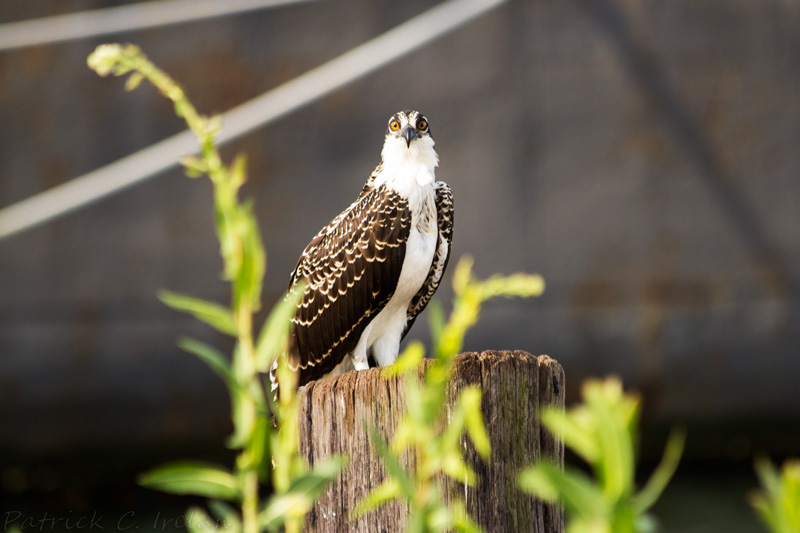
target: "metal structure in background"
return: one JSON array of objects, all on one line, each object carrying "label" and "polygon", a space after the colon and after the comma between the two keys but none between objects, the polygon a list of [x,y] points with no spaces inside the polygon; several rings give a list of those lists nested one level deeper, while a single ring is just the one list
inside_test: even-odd
[{"label": "metal structure in background", "polygon": [[766,278],[766,285],[779,292],[785,290],[792,295],[799,295],[800,288],[781,252],[744,193],[737,187],[734,172],[727,169],[698,120],[689,113],[687,103],[681,100],[675,89],[664,74],[656,67],[651,59],[653,55],[634,34],[631,23],[615,3],[608,0],[582,0],[581,4],[594,24],[608,36],[631,75],[644,93],[650,96],[673,131],[676,138],[695,162],[699,170],[698,174],[726,217],[732,229],[736,232],[756,264],[760,264],[771,275]]},{"label": "metal structure in background", "polygon": [[[223,128],[216,139],[221,144],[231,141],[317,100],[327,94],[370,73],[452,31],[503,3],[506,0],[449,0],[430,9],[419,15],[286,83],[222,114]],[[38,225],[82,207],[176,166],[179,155],[196,152],[196,140],[188,129],[122,159],[0,210],[0,239]]]}]

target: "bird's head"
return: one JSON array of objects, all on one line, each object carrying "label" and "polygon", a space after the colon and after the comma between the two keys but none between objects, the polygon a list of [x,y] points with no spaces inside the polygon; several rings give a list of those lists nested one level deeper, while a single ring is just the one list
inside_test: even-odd
[{"label": "bird's head", "polygon": [[412,142],[423,139],[430,138],[430,131],[428,121],[424,115],[417,111],[400,111],[392,116],[388,123],[386,134],[386,142],[401,142],[405,143],[407,149],[411,148]]},{"label": "bird's head", "polygon": [[420,164],[429,168],[435,168],[438,164],[438,157],[434,149],[434,143],[427,118],[421,113],[417,111],[400,111],[392,116],[389,120],[382,152],[382,158],[383,162],[390,165],[411,163]]}]

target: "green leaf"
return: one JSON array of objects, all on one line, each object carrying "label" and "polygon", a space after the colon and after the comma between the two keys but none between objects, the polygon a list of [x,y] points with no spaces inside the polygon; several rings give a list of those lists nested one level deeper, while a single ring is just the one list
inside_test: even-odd
[{"label": "green leaf", "polygon": [[652,507],[663,492],[677,469],[685,445],[686,434],[684,430],[679,430],[671,432],[662,460],[642,490],[633,498],[633,506],[637,512],[643,513]]},{"label": "green leaf", "polygon": [[194,155],[185,155],[180,158],[180,163],[185,169],[186,175],[191,178],[195,178],[200,177],[208,173],[209,169],[207,163],[202,159]]},{"label": "green leaf", "polygon": [[608,512],[602,492],[584,473],[576,472],[562,471],[559,466],[546,462],[541,462],[524,470],[519,476],[518,482],[522,489],[548,502],[561,502],[567,510],[583,517],[592,516],[604,516]]},{"label": "green leaf", "polygon": [[314,465],[312,469],[305,474],[294,479],[289,492],[295,492],[309,495],[312,499],[316,499],[319,494],[326,489],[331,482],[338,478],[342,470],[348,463],[347,457],[340,455],[336,455],[327,458],[321,462]]},{"label": "green leaf", "polygon": [[548,430],[559,438],[585,460],[591,464],[595,462],[600,454],[600,450],[597,444],[593,439],[593,431],[592,422],[582,415],[586,410],[572,409],[568,415],[559,408],[548,407],[541,410],[541,420]]},{"label": "green leaf", "polygon": [[461,448],[456,445],[450,449],[441,452],[439,459],[440,468],[445,474],[459,482],[471,486],[475,486],[477,479],[476,475],[472,469],[463,460]]},{"label": "green leaf", "polygon": [[775,495],[779,494],[781,486],[780,474],[770,461],[764,457],[758,457],[755,462],[755,470],[762,485],[769,494]]},{"label": "green leaf", "polygon": [[436,300],[433,300],[428,307],[428,313],[429,325],[434,346],[438,344],[438,341],[441,337],[445,327],[446,322],[445,319],[444,312],[440,303]]},{"label": "green leaf", "polygon": [[186,461],[167,464],[140,475],[137,480],[139,484],[148,488],[176,494],[189,494],[228,500],[238,499],[240,495],[239,486],[236,478],[227,471],[216,466],[200,462]]},{"label": "green leaf", "polygon": [[219,529],[214,520],[204,511],[197,507],[191,507],[186,514],[186,528],[192,533],[216,533],[223,530]]},{"label": "green leaf", "polygon": [[[232,187],[237,188],[244,184],[247,178],[246,168],[247,164],[247,159],[245,154],[239,153],[235,158],[228,171],[228,180]],[[218,120],[216,124],[208,124],[213,129],[219,129],[219,117],[214,117]]]},{"label": "green leaf", "polygon": [[294,479],[288,491],[282,494],[277,494],[271,498],[259,516],[261,527],[275,532],[289,517],[303,516],[310,510],[318,496],[330,483],[338,477],[341,471],[347,463],[347,459],[342,456],[333,456],[314,466],[309,472]]},{"label": "green leaf", "polygon": [[161,291],[159,297],[162,302],[174,309],[192,314],[196,318],[210,325],[220,331],[235,336],[237,333],[237,328],[231,311],[227,308],[219,304],[167,291]]},{"label": "green leaf", "polygon": [[99,46],[87,57],[87,65],[101,76],[105,77],[113,72],[116,74],[115,69],[119,63],[123,55],[123,47],[118,44],[104,44]]},{"label": "green leaf", "polygon": [[456,294],[460,294],[466,291],[467,288],[473,280],[472,275],[472,268],[474,264],[474,259],[470,256],[466,255],[461,257],[455,268],[452,280],[453,287]]},{"label": "green leaf", "polygon": [[637,516],[632,506],[627,504],[628,502],[623,500],[622,504],[617,506],[613,510],[610,516],[609,528],[612,533],[644,533],[644,531],[639,531],[636,529],[637,521]]},{"label": "green leaf", "polygon": [[[206,128],[209,134],[213,138],[222,128],[222,119],[221,115],[211,115],[208,119]],[[236,157],[242,157],[242,154]]]},{"label": "green leaf", "polygon": [[230,386],[234,384],[234,380],[231,371],[229,363],[222,353],[207,344],[197,340],[189,338],[181,338],[178,342],[178,346],[184,350],[195,355],[202,360],[219,376]]},{"label": "green leaf", "polygon": [[397,426],[393,435],[390,448],[393,453],[399,456],[408,448],[413,447],[414,444],[420,442],[419,438],[424,438],[426,431],[422,430],[422,426],[411,419],[409,413],[406,413]]},{"label": "green leaf", "polygon": [[376,428],[369,426],[368,431],[371,443],[382,459],[387,470],[387,474],[390,478],[394,478],[399,484],[403,493],[409,500],[414,498],[415,490],[414,484],[400,464],[398,459],[390,450],[385,440]]},{"label": "green leaf", "polygon": [[453,527],[454,531],[459,531],[463,533],[483,533],[484,529],[480,525],[473,521],[465,511],[463,515],[453,517],[454,522]]},{"label": "green leaf", "polygon": [[600,459],[596,464],[601,473],[601,480],[605,492],[613,499],[632,494],[634,486],[634,477],[635,461],[634,444],[637,438],[636,432],[638,407],[638,399],[632,396],[624,396],[621,382],[615,378],[610,378],[603,381],[588,380],[584,383],[583,392],[585,403],[591,413],[595,430],[594,435],[600,450]]},{"label": "green leaf", "polygon": [[[432,414],[425,412],[431,410],[425,406],[424,397],[424,391],[427,387],[419,381],[417,376],[410,375],[406,377],[406,393],[405,397],[406,403],[406,411],[405,415],[411,423],[410,431],[418,433],[419,427],[426,425],[428,421],[434,419],[429,416]],[[414,442],[414,434],[410,433],[404,436],[408,438],[407,443]],[[396,433],[392,440],[397,441]],[[399,451],[399,448],[393,447],[394,451]]]},{"label": "green leaf", "polygon": [[293,292],[287,293],[273,308],[261,330],[256,346],[256,363],[258,371],[265,373],[269,371],[272,364],[276,357],[284,349],[291,325],[290,320],[293,316],[299,303],[303,296],[305,284],[294,287]]},{"label": "green leaf", "polygon": [[465,533],[483,533],[483,528],[471,519],[467,512],[463,501],[457,500],[451,502],[451,509],[450,509],[452,525],[453,529]]},{"label": "green leaf", "polygon": [[537,274],[518,273],[507,276],[494,275],[482,283],[481,292],[484,300],[496,297],[504,297],[508,298],[517,297],[527,298],[532,297],[539,296],[544,292],[545,286],[544,278]]},{"label": "green leaf", "polygon": [[209,505],[215,512],[218,517],[218,520],[212,517],[203,510],[197,507],[191,507],[186,514],[186,528],[192,533],[241,533],[242,529],[241,521],[236,513],[230,506],[218,501],[210,501]]},{"label": "green leaf", "polygon": [[132,91],[137,88],[144,79],[144,75],[139,72],[133,72],[130,76],[126,81],[124,86],[126,91]]},{"label": "green leaf", "polygon": [[373,490],[357,504],[352,513],[352,519],[357,519],[373,510],[390,501],[403,497],[403,491],[398,479],[392,478],[387,480]]},{"label": "green leaf", "polygon": [[[215,204],[214,214],[217,233],[220,244],[220,254],[223,259],[225,280],[231,282],[235,280],[241,265],[241,248],[235,227],[235,200],[230,197],[224,184],[214,181],[215,188],[214,192]],[[213,182],[214,173],[210,174]]]},{"label": "green leaf", "polygon": [[415,506],[411,506],[410,513],[407,523],[405,533],[429,533],[429,530],[427,522],[428,513],[428,509]]},{"label": "green leaf", "polygon": [[474,485],[476,478],[475,474],[463,460],[461,437],[466,428],[471,438],[474,433],[477,442],[473,441],[476,450],[484,459],[488,458],[491,448],[483,423],[480,409],[482,392],[478,386],[470,386],[463,390],[456,401],[447,425],[439,440],[440,455],[439,459],[441,470],[452,478],[469,485]]},{"label": "green leaf", "polygon": [[476,450],[484,460],[488,460],[491,453],[491,444],[485,426],[482,414],[481,406],[482,400],[482,390],[477,386],[470,386],[462,391],[459,401],[466,414],[465,421],[467,432]]},{"label": "green leaf", "polygon": [[750,503],[756,510],[763,521],[773,533],[795,533],[800,530],[800,461],[795,459],[786,461],[780,472],[766,458],[759,458],[756,462],[756,471],[761,482],[763,488],[749,495]]},{"label": "green leaf", "polygon": [[438,502],[425,509],[425,531],[451,531],[453,528],[453,523],[454,521],[450,509],[446,506]]},{"label": "green leaf", "polygon": [[222,524],[220,530],[228,532],[240,532],[242,529],[242,525],[240,517],[237,511],[227,503],[216,500],[211,500],[207,503],[210,509]]},{"label": "green leaf", "polygon": [[266,507],[259,515],[259,521],[262,529],[266,529],[269,531],[278,531],[280,527],[289,516],[302,516],[309,512],[313,506],[313,500],[304,494],[289,492],[291,493],[279,494],[273,495],[268,501]]},{"label": "green leaf", "polygon": [[772,509],[770,505],[770,501],[763,492],[754,492],[749,495],[749,501],[752,507],[754,508],[761,519],[773,533],[781,533],[781,530]]},{"label": "green leaf", "polygon": [[[435,451],[440,454],[445,454],[451,451],[455,451],[459,457],[462,455],[462,436],[464,436],[466,411],[457,404],[451,411],[448,416],[441,421],[444,427],[435,444]],[[423,441],[418,443],[426,447],[426,442]],[[424,425],[429,425],[429,421],[423,420]],[[411,431],[415,430],[412,426]]]},{"label": "green leaf", "polygon": [[237,263],[239,268],[234,272],[233,284],[234,306],[238,308],[243,301],[254,311],[260,310],[260,303],[262,283],[266,267],[266,254],[261,239],[257,222],[253,213],[253,206],[252,201],[248,201],[238,209],[236,232],[236,238],[239,242],[241,261]]},{"label": "green leaf", "polygon": [[782,482],[783,492],[782,496],[783,508],[783,513],[786,523],[792,531],[796,531],[800,530],[800,461],[794,459],[788,461],[783,465],[782,472]]},{"label": "green leaf", "polygon": [[545,462],[539,462],[524,469],[518,476],[518,484],[523,491],[527,492],[548,503],[556,503],[560,502],[560,498],[559,487],[550,478],[548,474],[541,465]]},{"label": "green leaf", "polygon": [[600,429],[596,434],[601,450],[601,459],[598,463],[605,491],[613,498],[618,498],[624,495],[630,495],[634,486],[633,476],[634,467],[633,436],[628,433],[620,418],[605,405],[596,405],[596,427]]},{"label": "green leaf", "polygon": [[260,481],[266,482],[269,476],[269,441],[272,429],[272,424],[267,418],[263,412],[256,415],[256,421],[247,448],[250,461],[245,467],[255,469],[259,474]]},{"label": "green leaf", "polygon": [[393,364],[382,368],[382,375],[386,377],[394,377],[407,374],[417,369],[425,354],[425,349],[423,344],[418,341],[414,341],[408,344],[408,345]]}]

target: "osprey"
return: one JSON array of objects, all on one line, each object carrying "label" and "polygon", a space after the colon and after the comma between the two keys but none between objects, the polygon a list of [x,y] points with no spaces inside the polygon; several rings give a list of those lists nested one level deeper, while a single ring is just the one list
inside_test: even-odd
[{"label": "osprey", "polygon": [[382,151],[382,160],[370,176],[357,199],[318,233],[304,250],[291,277],[289,291],[294,292],[301,281],[305,282],[304,293],[292,321],[288,353],[289,366],[298,373],[298,386],[329,375],[336,375],[352,369],[360,370],[393,364],[398,355],[400,342],[436,291],[450,256],[453,222],[452,193],[447,184],[434,180],[438,160],[427,118],[417,111],[401,111],[390,117]]}]

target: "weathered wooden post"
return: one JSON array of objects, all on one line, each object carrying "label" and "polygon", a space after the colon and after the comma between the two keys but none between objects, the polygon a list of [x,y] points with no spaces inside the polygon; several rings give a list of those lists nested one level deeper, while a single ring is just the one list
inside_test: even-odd
[{"label": "weathered wooden post", "polygon": [[[489,351],[481,353],[464,353],[457,357],[450,389],[451,400],[465,385],[480,384],[483,389],[482,411],[492,445],[492,457],[484,463],[470,445],[466,445],[466,460],[477,473],[478,481],[476,487],[466,487],[447,480],[447,492],[465,499],[468,513],[489,532],[526,532],[549,533],[564,531],[563,514],[559,508],[539,501],[517,490],[516,477],[520,469],[541,457],[549,457],[563,465],[564,447],[540,425],[538,411],[541,405],[564,406],[564,371],[558,362],[545,355],[537,357],[522,351]],[[354,532],[367,533],[398,533],[404,531],[407,509],[398,501],[351,522],[348,515],[358,502],[384,479],[382,462],[372,450],[364,426],[366,422],[380,429],[389,439],[405,407],[404,378],[383,378],[378,368],[366,371],[351,372],[335,378],[312,383],[301,389],[300,451],[310,465],[335,453],[344,453],[350,457],[350,463],[339,479],[324,493],[306,519],[306,531],[317,533]]]}]

